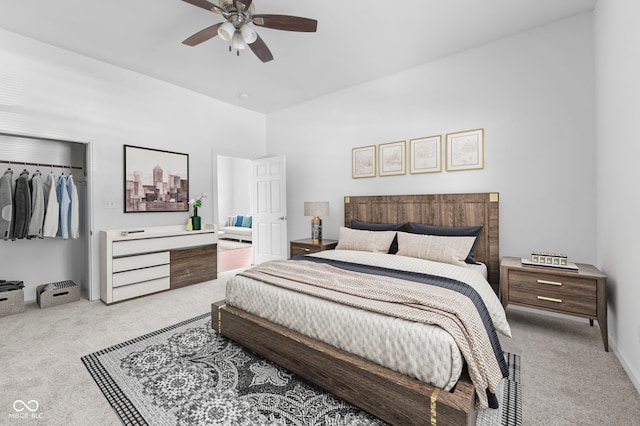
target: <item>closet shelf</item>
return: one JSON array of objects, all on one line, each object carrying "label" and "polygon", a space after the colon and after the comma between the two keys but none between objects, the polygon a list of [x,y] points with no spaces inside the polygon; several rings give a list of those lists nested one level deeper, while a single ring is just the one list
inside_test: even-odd
[{"label": "closet shelf", "polygon": [[83,170],[83,167],[79,166],[60,165],[54,164],[43,163],[25,162],[21,162],[13,160],[1,160],[0,158],[0,163],[12,165],[29,166],[44,167],[68,169]]}]

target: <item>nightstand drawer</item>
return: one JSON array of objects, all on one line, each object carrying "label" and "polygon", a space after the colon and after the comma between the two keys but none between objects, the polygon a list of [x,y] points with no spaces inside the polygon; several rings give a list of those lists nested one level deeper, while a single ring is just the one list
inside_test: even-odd
[{"label": "nightstand drawer", "polygon": [[292,257],[300,255],[304,255],[312,253],[316,253],[321,251],[319,247],[306,247],[292,244],[290,248],[290,253],[291,257]]},{"label": "nightstand drawer", "polygon": [[290,255],[291,257],[316,253],[327,250],[333,250],[337,246],[338,240],[332,240],[324,239],[319,241],[308,239],[298,240],[290,241]]},{"label": "nightstand drawer", "polygon": [[596,297],[597,284],[595,279],[575,277],[545,273],[513,270],[509,272],[509,284],[513,287],[524,287],[538,291],[545,292],[560,293],[568,296],[581,297]]},{"label": "nightstand drawer", "polygon": [[545,273],[511,270],[509,274],[509,299],[514,302],[570,313],[591,316],[595,316],[597,312],[596,301],[597,282],[592,279]]},{"label": "nightstand drawer", "polygon": [[509,298],[511,302],[536,307],[548,309],[557,312],[590,316],[596,316],[597,312],[596,301],[596,297],[578,297],[557,292],[543,291],[537,291],[531,288],[514,286],[509,288],[510,294]]}]

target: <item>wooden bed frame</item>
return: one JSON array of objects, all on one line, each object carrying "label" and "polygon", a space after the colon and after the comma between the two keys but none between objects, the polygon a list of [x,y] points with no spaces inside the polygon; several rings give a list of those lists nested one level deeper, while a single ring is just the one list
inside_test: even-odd
[{"label": "wooden bed frame", "polygon": [[[212,304],[212,325],[221,334],[339,397],[391,424],[404,425],[418,424],[445,425],[476,425],[475,390],[465,371],[452,391],[448,392],[389,369],[228,305],[222,301]],[[490,284],[497,290],[499,273],[498,244],[499,237],[498,193],[476,194],[460,194],[345,197],[345,225],[349,226],[352,219],[373,223],[403,223],[409,221],[439,226],[483,226],[475,251],[476,259],[487,264]]]}]

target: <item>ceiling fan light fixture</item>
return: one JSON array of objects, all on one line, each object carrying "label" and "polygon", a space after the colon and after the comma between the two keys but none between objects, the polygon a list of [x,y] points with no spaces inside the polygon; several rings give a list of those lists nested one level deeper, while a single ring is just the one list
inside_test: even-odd
[{"label": "ceiling fan light fixture", "polygon": [[233,35],[233,36],[231,40],[231,46],[232,48],[237,50],[241,50],[245,48],[245,41],[244,43],[243,37],[240,31],[236,31]]},{"label": "ceiling fan light fixture", "polygon": [[251,44],[256,41],[258,36],[254,29],[247,24],[245,24],[240,28],[240,32],[245,43],[250,44]]},{"label": "ceiling fan light fixture", "polygon": [[234,35],[236,30],[234,26],[231,22],[227,21],[222,24],[218,29],[218,34],[222,39],[226,41],[230,41]]}]

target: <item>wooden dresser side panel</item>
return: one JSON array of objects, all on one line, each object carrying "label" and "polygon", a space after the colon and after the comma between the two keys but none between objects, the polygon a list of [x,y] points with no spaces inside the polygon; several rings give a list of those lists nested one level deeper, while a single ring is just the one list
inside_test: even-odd
[{"label": "wooden dresser side panel", "polygon": [[207,281],[217,279],[217,244],[212,245],[179,250],[172,250],[170,253],[170,288],[173,289]]}]

